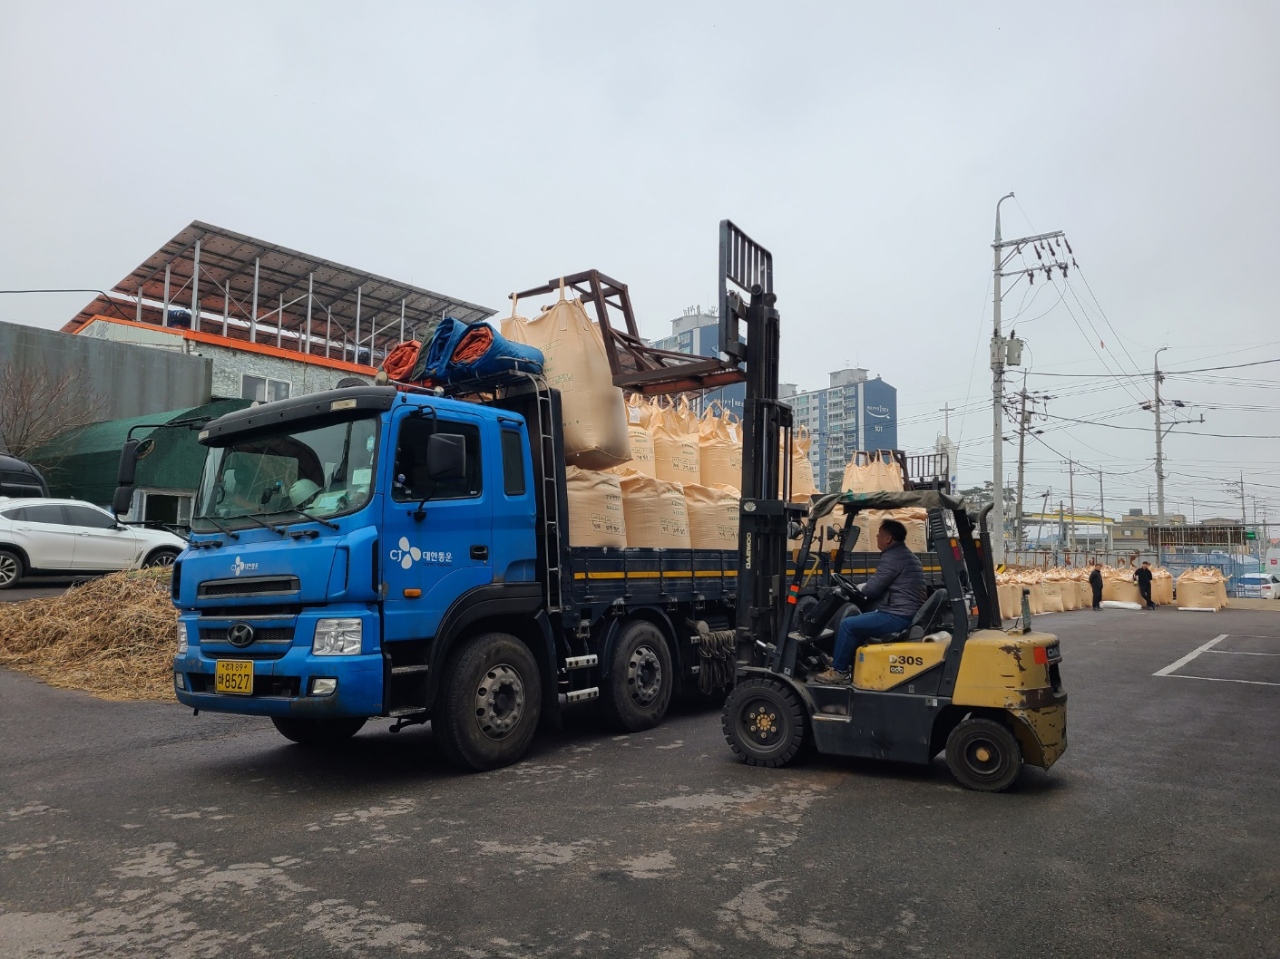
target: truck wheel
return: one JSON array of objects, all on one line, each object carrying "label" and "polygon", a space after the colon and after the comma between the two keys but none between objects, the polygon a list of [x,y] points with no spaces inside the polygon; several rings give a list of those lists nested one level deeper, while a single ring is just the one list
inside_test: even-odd
[{"label": "truck wheel", "polygon": [[999,792],[1008,788],[1016,779],[1022,767],[1021,749],[1013,733],[1001,723],[989,719],[971,718],[961,722],[948,736],[945,752],[947,763],[954,777],[966,788],[980,791]]},{"label": "truck wheel", "polygon": [[454,655],[443,681],[432,717],[432,729],[447,760],[462,769],[481,771],[508,765],[521,758],[531,742],[539,722],[542,693],[539,670],[530,650],[514,636],[497,632],[478,635]]},{"label": "truck wheel", "polygon": [[788,764],[802,751],[806,736],[806,709],[794,690],[784,682],[771,678],[751,678],[738,684],[729,695],[722,714],[722,728],[732,751],[748,765],[778,767]]},{"label": "truck wheel", "polygon": [[610,664],[610,672],[603,700],[604,709],[612,723],[627,731],[634,732],[656,727],[663,720],[671,699],[674,677],[670,651],[660,630],[648,621],[636,620],[623,627],[614,648]]},{"label": "truck wheel", "polygon": [[344,742],[354,736],[365,724],[365,718],[355,717],[311,718],[271,717],[276,729],[286,738],[303,746],[329,746]]},{"label": "truck wheel", "polygon": [[18,555],[8,550],[0,550],[0,590],[7,589],[15,586],[21,580],[24,570],[22,560]]}]

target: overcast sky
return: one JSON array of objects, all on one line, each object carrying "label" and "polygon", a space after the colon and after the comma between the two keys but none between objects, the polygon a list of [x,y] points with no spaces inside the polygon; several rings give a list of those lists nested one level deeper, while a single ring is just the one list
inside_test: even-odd
[{"label": "overcast sky", "polygon": [[[727,216],[773,252],[783,331],[783,377],[809,389],[825,386],[829,370],[860,364],[898,387],[901,445],[912,451],[932,446],[947,402],[965,484],[990,478],[991,249],[995,204],[1001,196],[1005,238],[1063,229],[1079,266],[1064,282],[1006,287],[1005,322],[1028,340],[1028,386],[1056,396],[1045,419],[1043,441],[1029,446],[1027,495],[1067,498],[1066,456],[1104,472],[1108,513],[1145,505],[1154,486],[1152,417],[1137,407],[1150,394],[1153,351],[1167,345],[1161,367],[1187,370],[1280,358],[1274,276],[1280,243],[1280,3],[1264,2],[1038,4],[686,3],[217,3],[5,3],[0,12],[0,288],[111,287],[194,218],[503,311],[508,291],[594,266],[628,283],[646,336],[665,335],[686,306],[715,303],[717,222]],[[1244,471],[1251,520],[1255,495],[1280,520],[1280,363],[1170,377],[1163,388],[1206,423],[1175,428],[1167,440],[1167,510],[1239,516],[1240,504],[1222,485]],[[77,312],[88,296],[0,296],[0,319],[56,328]],[[1077,507],[1097,507],[1097,475],[1077,482]],[[1006,472],[1014,474],[1017,446],[1006,444]]]}]

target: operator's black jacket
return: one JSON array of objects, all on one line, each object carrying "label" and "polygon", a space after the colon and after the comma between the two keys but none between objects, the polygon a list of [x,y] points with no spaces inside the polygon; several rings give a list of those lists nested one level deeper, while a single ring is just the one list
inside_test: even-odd
[{"label": "operator's black jacket", "polygon": [[877,600],[876,610],[910,619],[922,607],[925,597],[925,583],[921,561],[901,542],[895,542],[882,552],[874,574],[861,588],[861,592],[870,599]]},{"label": "operator's black jacket", "polygon": [[1088,582],[1095,591],[1101,591],[1103,584],[1102,576],[1100,570],[1095,568],[1089,572]]},{"label": "operator's black jacket", "polygon": [[1152,571],[1146,567],[1139,567],[1135,572],[1134,578],[1140,588],[1144,589],[1149,588],[1153,577]]}]

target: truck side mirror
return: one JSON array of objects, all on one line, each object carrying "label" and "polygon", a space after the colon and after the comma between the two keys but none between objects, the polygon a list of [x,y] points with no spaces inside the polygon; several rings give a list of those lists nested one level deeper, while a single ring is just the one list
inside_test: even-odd
[{"label": "truck side mirror", "polygon": [[115,491],[112,502],[112,511],[117,517],[129,513],[132,504],[133,490],[133,486],[120,486]]},{"label": "truck side mirror", "polygon": [[123,446],[118,467],[117,486],[126,487],[134,485],[136,474],[136,468],[140,441],[135,439],[128,439]]},{"label": "truck side mirror", "polygon": [[433,480],[463,479],[466,475],[466,439],[463,435],[447,433],[433,433],[428,438],[426,456],[428,476]]}]

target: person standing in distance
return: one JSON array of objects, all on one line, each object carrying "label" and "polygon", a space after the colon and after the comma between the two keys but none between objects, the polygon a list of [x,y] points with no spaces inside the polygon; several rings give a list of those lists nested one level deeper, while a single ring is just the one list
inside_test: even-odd
[{"label": "person standing in distance", "polygon": [[1103,590],[1103,582],[1100,564],[1095,564],[1089,575],[1088,580],[1092,593],[1092,608],[1095,610],[1100,610]]},{"label": "person standing in distance", "polygon": [[811,682],[827,685],[841,685],[850,683],[850,669],[856,649],[871,638],[898,632],[907,628],[915,614],[925,602],[925,584],[922,566],[917,556],[905,546],[906,528],[896,520],[884,520],[877,531],[876,544],[882,553],[875,574],[858,588],[863,596],[876,602],[876,609],[846,617],[839,625],[831,668],[812,677]]},{"label": "person standing in distance", "polygon": [[1152,586],[1153,574],[1149,562],[1144,561],[1141,567],[1135,571],[1134,580],[1137,584],[1141,595],[1146,605],[1146,609],[1155,609],[1156,605],[1152,598]]}]

